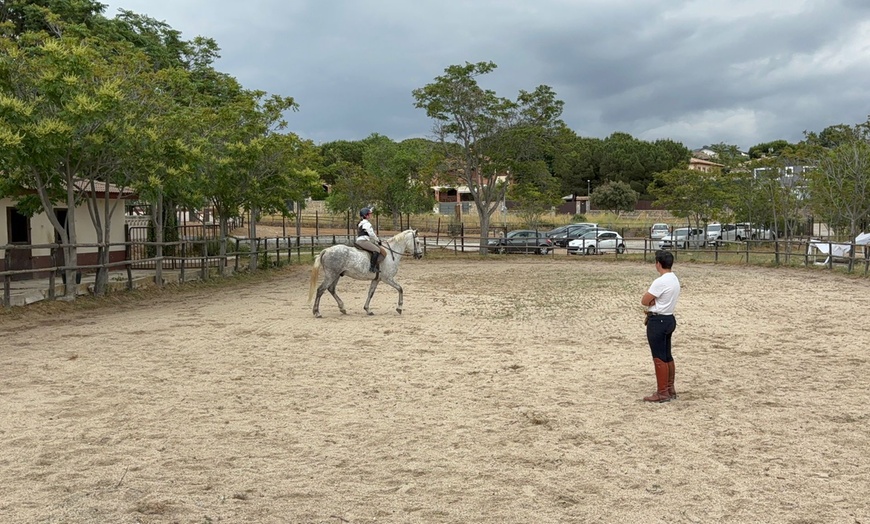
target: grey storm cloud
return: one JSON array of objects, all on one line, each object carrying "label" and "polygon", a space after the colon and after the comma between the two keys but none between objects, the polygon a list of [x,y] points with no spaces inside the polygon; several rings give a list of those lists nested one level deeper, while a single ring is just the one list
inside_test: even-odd
[{"label": "grey storm cloud", "polygon": [[819,131],[830,125],[863,123],[870,112],[870,2],[807,0],[784,3],[777,0],[535,0],[443,1],[357,0],[261,0],[242,3],[223,0],[113,0],[104,14],[112,17],[120,7],[164,21],[188,39],[198,35],[214,38],[223,50],[215,67],[239,79],[246,87],[294,97],[302,108],[288,116],[290,130],[318,142],[361,139],[375,132],[397,139],[429,135],[432,124],[423,111],[413,107],[412,90],[433,81],[448,65],[493,60],[499,69],[480,79],[481,85],[514,99],[519,90],[549,84],[565,103],[564,121],[581,136],[605,137],[618,130],[646,140],[672,138],[691,148],[722,141],[745,148],[775,139],[801,140],[804,131]]}]

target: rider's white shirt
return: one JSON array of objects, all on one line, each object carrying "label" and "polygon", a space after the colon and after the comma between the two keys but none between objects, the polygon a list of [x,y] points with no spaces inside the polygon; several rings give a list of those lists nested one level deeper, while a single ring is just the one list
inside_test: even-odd
[{"label": "rider's white shirt", "polygon": [[357,241],[365,240],[369,240],[374,243],[380,242],[378,238],[371,223],[366,219],[362,219],[358,225],[358,229],[361,228],[365,230],[368,234],[366,235],[361,235],[357,237]]}]

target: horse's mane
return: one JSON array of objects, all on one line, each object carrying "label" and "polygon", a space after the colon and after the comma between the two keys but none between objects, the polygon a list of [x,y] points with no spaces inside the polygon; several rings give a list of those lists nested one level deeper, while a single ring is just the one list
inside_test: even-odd
[{"label": "horse's mane", "polygon": [[387,241],[393,243],[397,243],[407,241],[406,237],[413,234],[413,229],[409,229],[398,233],[389,238]]}]

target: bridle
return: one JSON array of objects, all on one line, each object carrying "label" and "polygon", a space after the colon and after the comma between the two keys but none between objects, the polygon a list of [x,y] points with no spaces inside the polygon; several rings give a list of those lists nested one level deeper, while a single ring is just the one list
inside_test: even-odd
[{"label": "bridle", "polygon": [[417,233],[416,230],[413,230],[413,257],[416,259],[421,259],[423,256],[423,251],[418,251],[417,237]]},{"label": "bridle", "polygon": [[[420,259],[423,255],[423,251],[418,251],[417,240],[417,235],[416,230],[412,230],[413,232],[413,257],[416,259]],[[400,255],[404,254],[397,251],[393,250],[388,240],[381,245],[392,254],[393,261],[395,259],[395,255]]]}]

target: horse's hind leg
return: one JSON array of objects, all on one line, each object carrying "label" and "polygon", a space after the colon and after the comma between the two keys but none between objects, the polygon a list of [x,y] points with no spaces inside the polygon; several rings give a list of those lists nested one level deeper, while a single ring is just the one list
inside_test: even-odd
[{"label": "horse's hind leg", "polygon": [[375,278],[370,285],[370,286],[364,308],[368,315],[372,315],[374,314],[369,308],[371,300],[379,283],[379,279]]},{"label": "horse's hind leg", "polygon": [[343,304],[335,293],[335,287],[339,277],[332,278],[334,277],[327,273],[322,283],[318,286],[315,301],[314,299],[313,312],[315,318],[321,318],[322,316],[320,310],[320,301],[324,292],[328,289],[338,302],[340,310],[345,313]]},{"label": "horse's hind leg", "polygon": [[323,282],[317,289],[316,295],[313,306],[313,313],[316,319],[322,317],[319,306],[321,298],[325,290],[325,282]]},{"label": "horse's hind leg", "polygon": [[342,314],[347,314],[343,301],[339,297],[336,292],[336,288],[337,284],[340,279],[338,276],[328,289],[329,291],[338,304],[339,309]]}]

